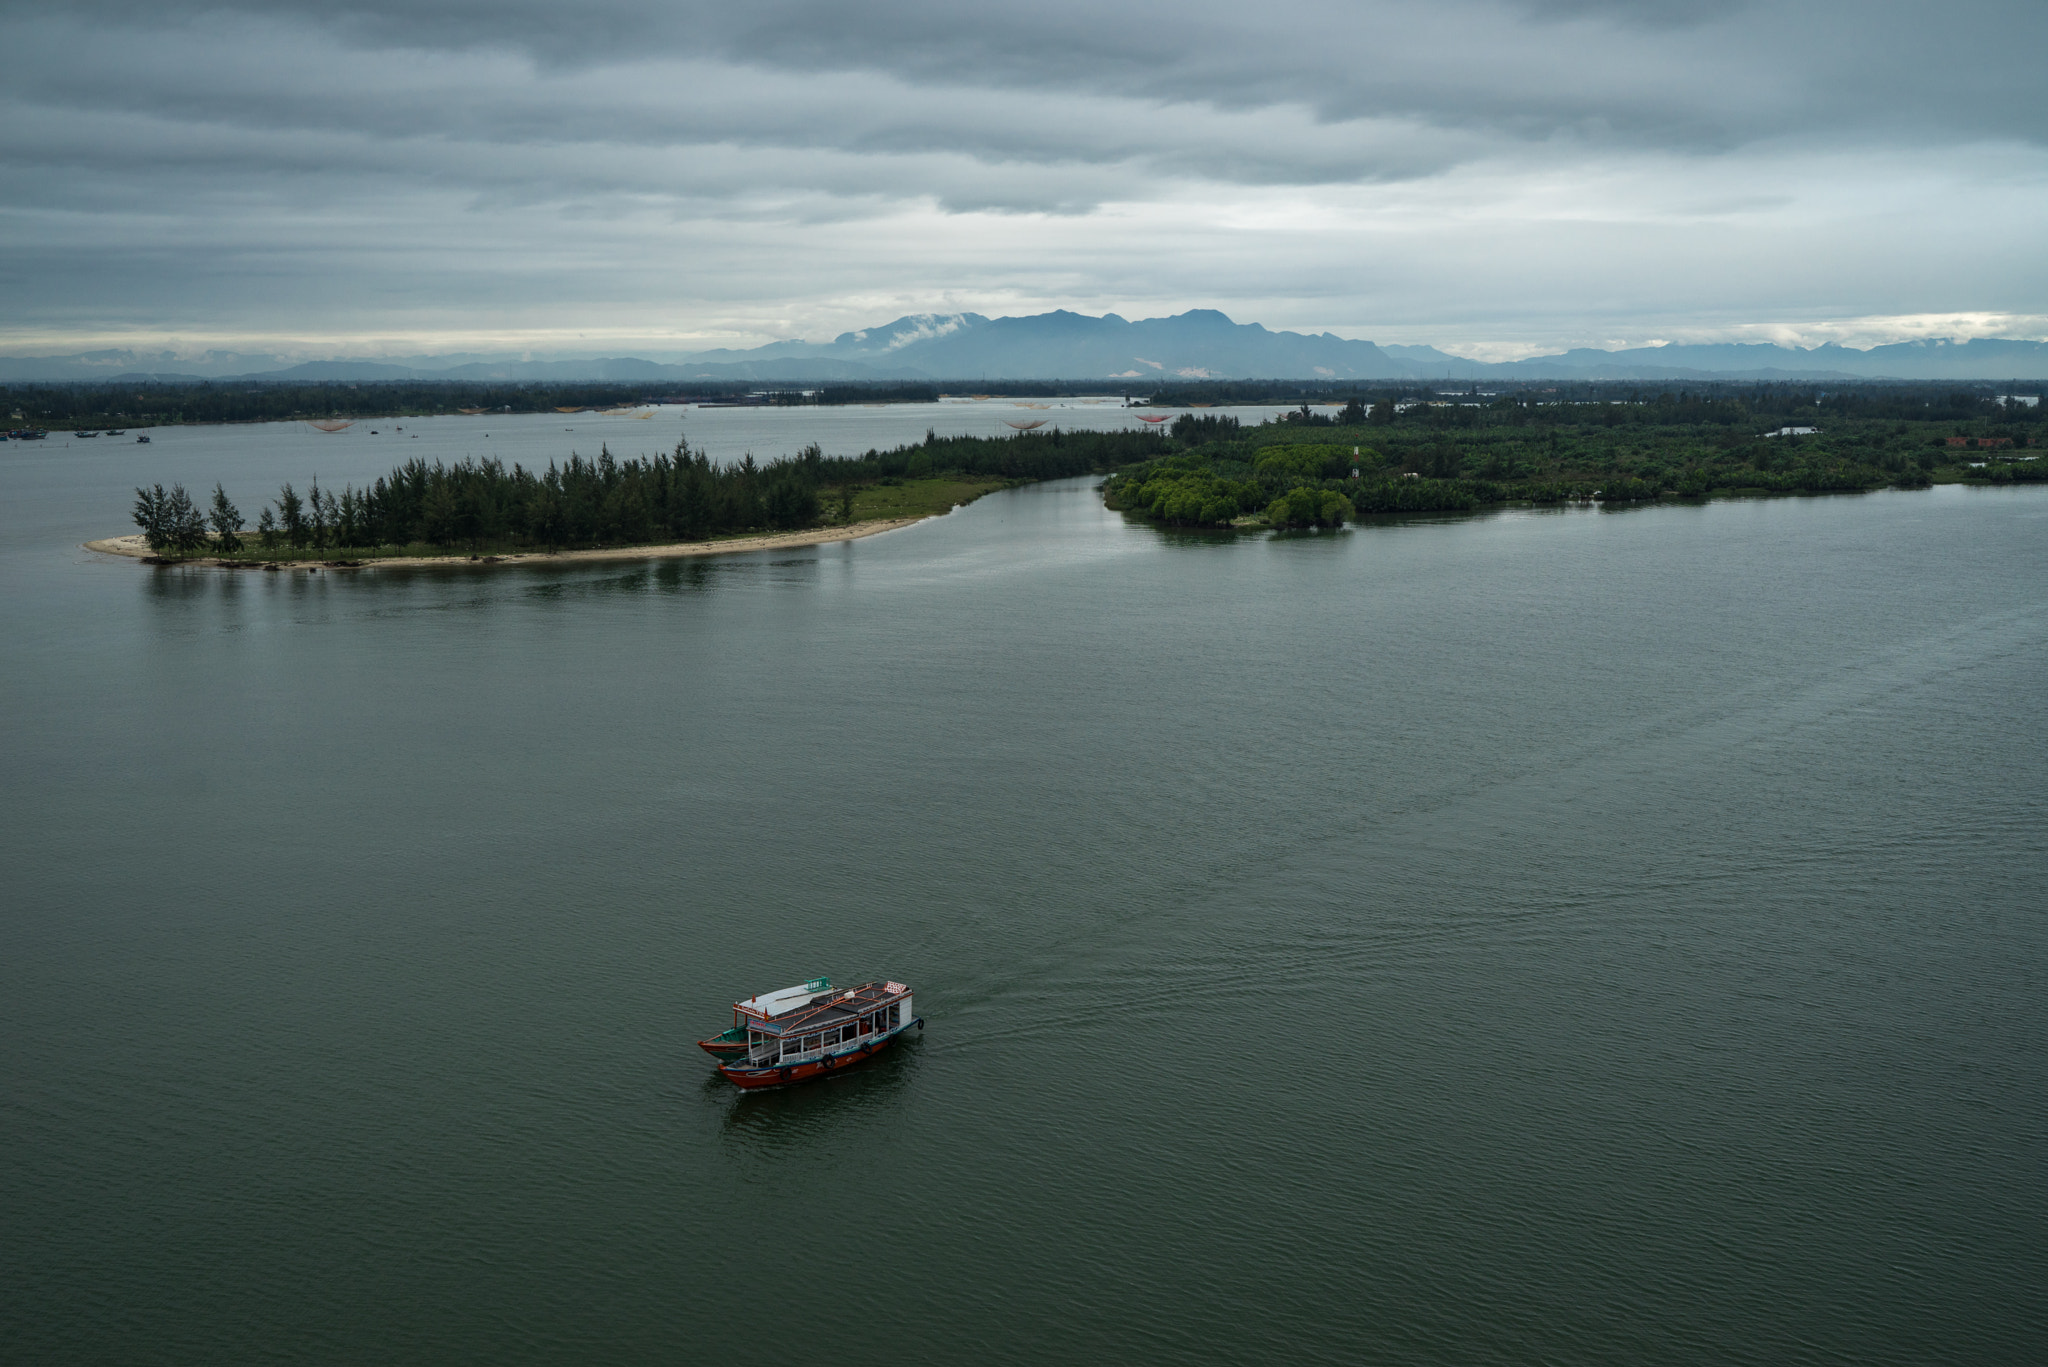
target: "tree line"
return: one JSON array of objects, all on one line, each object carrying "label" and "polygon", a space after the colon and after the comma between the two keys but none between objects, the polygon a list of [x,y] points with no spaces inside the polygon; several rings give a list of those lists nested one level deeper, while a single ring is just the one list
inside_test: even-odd
[{"label": "tree line", "polygon": [[485,458],[448,464],[411,460],[364,488],[321,489],[316,479],[302,492],[287,482],[261,510],[251,537],[247,522],[217,483],[211,508],[203,513],[181,486],[139,489],[133,515],[152,550],[161,555],[348,553],[412,547],[439,552],[521,548],[548,550],[690,541],[753,531],[798,529],[851,518],[855,493],[869,483],[947,475],[1025,482],[1103,471],[1160,449],[1156,433],[1055,431],[1000,437],[927,437],[922,443],[846,457],[827,457],[818,446],[762,464],[751,456],[722,467],[681,439],[671,453],[621,460],[604,448],[594,460],[573,455],[540,471]]}]

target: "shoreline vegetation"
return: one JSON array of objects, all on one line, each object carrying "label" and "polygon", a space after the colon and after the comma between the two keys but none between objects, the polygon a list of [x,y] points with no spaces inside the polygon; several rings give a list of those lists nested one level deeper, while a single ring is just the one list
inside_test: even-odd
[{"label": "shoreline vegetation", "polygon": [[[1005,437],[946,437],[850,457],[827,457],[817,445],[776,461],[718,466],[680,440],[672,453],[618,461],[607,450],[535,471],[494,460],[403,464],[365,489],[282,486],[252,528],[218,483],[204,507],[180,487],[138,489],[134,515],[149,563],[242,566],[415,564],[718,553],[852,539],[942,513],[997,489],[1076,475],[1104,475],[1105,505],[1161,526],[1242,530],[1332,528],[1376,514],[1469,512],[1498,506],[1585,503],[1608,505],[1778,494],[1852,493],[1946,483],[2001,484],[2048,481],[2040,409],[1956,390],[1939,413],[1931,400],[1868,387],[1760,412],[1736,398],[1665,392],[1645,400],[1572,402],[1513,395],[1299,407],[1251,427],[1228,415],[1186,411],[1166,430],[1021,432]],[[135,555],[135,538],[108,538],[90,548]]]},{"label": "shoreline vegetation", "polygon": [[58,433],[113,428],[137,433],[161,426],[429,417],[598,412],[680,403],[754,407],[872,406],[1015,397],[1099,398],[1120,396],[1128,407],[1197,409],[1232,406],[1341,408],[1350,403],[1369,413],[1388,403],[1402,415],[1419,406],[1475,407],[1501,402],[1531,408],[1603,403],[1634,407],[1670,399],[1737,405],[1755,418],[1804,410],[1824,416],[1876,407],[1907,418],[1928,421],[1968,421],[2000,416],[2002,397],[2014,392],[2039,397],[2041,381],[1846,381],[1823,388],[1816,382],[1695,379],[1665,383],[1587,379],[1500,381],[1485,385],[1423,380],[1184,380],[1135,385],[1125,380],[790,382],[666,381],[480,381],[153,380],[0,382],[1,424]]},{"label": "shoreline vegetation", "polygon": [[286,421],[345,421],[512,414],[608,413],[663,405],[706,404],[728,407],[827,407],[933,403],[943,399],[992,399],[1009,397],[1102,399],[1127,393],[1118,382],[981,381],[946,384],[912,382],[766,383],[755,381],[335,381],[222,379],[182,381],[153,380],[0,382],[0,410],[12,415],[3,425],[23,425],[55,434],[113,428],[135,433],[170,426],[251,424]]}]

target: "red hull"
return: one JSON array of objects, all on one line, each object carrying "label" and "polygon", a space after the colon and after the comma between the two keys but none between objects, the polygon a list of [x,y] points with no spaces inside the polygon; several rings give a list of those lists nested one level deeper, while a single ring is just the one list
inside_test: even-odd
[{"label": "red hull", "polygon": [[757,1089],[788,1085],[839,1072],[854,1066],[884,1049],[900,1033],[900,1029],[894,1033],[882,1036],[855,1049],[828,1059],[811,1061],[785,1066],[758,1068],[721,1064],[717,1070],[735,1085],[744,1089]]}]

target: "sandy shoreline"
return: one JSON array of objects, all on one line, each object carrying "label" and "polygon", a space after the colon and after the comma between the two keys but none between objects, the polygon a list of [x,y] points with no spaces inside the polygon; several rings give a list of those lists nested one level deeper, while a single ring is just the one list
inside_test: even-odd
[{"label": "sandy shoreline", "polygon": [[[485,557],[461,555],[390,557],[343,565],[335,561],[307,560],[277,563],[280,570],[300,570],[312,568],[359,569],[486,565],[518,565],[658,559],[785,549],[857,539],[914,525],[924,517],[866,521],[849,526],[784,533],[754,535],[708,541],[544,553],[538,552]],[[84,549],[141,560],[151,554],[140,533],[84,542]],[[185,566],[226,568],[218,558],[197,558],[176,563]]]}]

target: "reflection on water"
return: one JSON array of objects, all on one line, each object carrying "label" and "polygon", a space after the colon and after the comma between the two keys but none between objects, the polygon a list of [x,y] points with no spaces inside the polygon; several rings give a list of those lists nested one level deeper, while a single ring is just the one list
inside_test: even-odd
[{"label": "reflection on water", "polygon": [[782,1154],[794,1156],[875,1116],[892,1114],[907,1098],[915,1076],[920,1042],[914,1030],[871,1059],[829,1076],[785,1087],[742,1093],[713,1072],[707,1080],[704,1099],[721,1108],[721,1135],[742,1156]]}]

